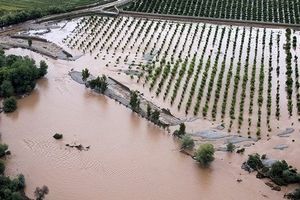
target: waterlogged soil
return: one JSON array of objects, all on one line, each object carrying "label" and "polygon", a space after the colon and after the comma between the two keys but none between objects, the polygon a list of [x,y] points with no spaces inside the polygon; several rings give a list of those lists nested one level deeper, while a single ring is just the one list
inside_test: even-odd
[{"label": "waterlogged soil", "polygon": [[[192,199],[282,199],[285,192],[290,189],[285,188],[280,192],[274,192],[260,180],[240,169],[241,163],[246,159],[246,155],[229,154],[217,151],[215,160],[209,168],[202,168],[189,157],[179,153],[178,143],[169,133],[162,130],[133,113],[127,108],[104,96],[94,93],[72,80],[68,74],[71,69],[81,70],[85,60],[78,60],[78,62],[54,60],[26,50],[18,49],[13,49],[6,52],[21,55],[28,55],[37,60],[45,59],[49,67],[49,72],[46,77],[38,82],[37,87],[31,95],[18,101],[19,108],[15,113],[7,115],[1,114],[0,118],[2,138],[9,146],[12,154],[7,162],[7,174],[12,175],[23,173],[26,179],[26,192],[29,197],[33,197],[33,191],[37,186],[48,185],[50,192],[46,199],[64,200],[87,199],[104,199],[108,200],[127,199],[166,199],[171,200]],[[290,154],[295,158],[300,152],[296,147],[299,143],[299,129],[291,137],[296,138],[296,144],[289,141],[293,138],[283,138],[291,143],[288,151],[280,151],[280,155],[273,148],[274,144],[267,143],[271,147],[267,148],[266,141],[260,141],[264,144],[249,147],[249,151],[270,151],[276,158],[285,158],[297,167],[300,163],[289,158]],[[76,149],[65,147],[67,143],[75,143],[90,147],[89,151],[80,151]],[[57,132],[63,134],[63,140],[57,141],[51,137]],[[203,129],[207,127],[197,126],[197,129]],[[238,183],[237,179],[242,179],[242,183]]]}]

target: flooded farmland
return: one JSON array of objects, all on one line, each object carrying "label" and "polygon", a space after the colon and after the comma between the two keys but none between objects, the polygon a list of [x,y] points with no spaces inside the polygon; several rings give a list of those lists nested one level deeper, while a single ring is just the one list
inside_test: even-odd
[{"label": "flooded farmland", "polygon": [[[18,101],[18,110],[12,114],[0,115],[2,140],[9,145],[12,154],[7,166],[8,175],[24,174],[26,179],[26,194],[32,198],[35,187],[45,184],[51,190],[47,198],[51,200],[98,199],[112,200],[123,199],[165,199],[169,200],[188,199],[280,199],[292,189],[284,187],[280,192],[273,191],[261,180],[241,169],[241,164],[246,160],[249,153],[266,153],[276,159],[285,159],[296,167],[300,167],[299,161],[294,159],[299,155],[299,128],[295,93],[294,98],[293,116],[289,116],[285,91],[284,44],[284,30],[276,30],[257,28],[243,28],[198,24],[178,24],[174,22],[143,20],[128,18],[109,18],[93,19],[101,24],[98,34],[90,23],[89,18],[85,18],[57,24],[61,26],[41,36],[62,47],[76,57],[76,61],[55,60],[27,50],[19,49],[9,49],[6,54],[28,55],[36,60],[45,59],[49,67],[47,76],[38,82],[37,87],[32,94]],[[72,70],[79,71],[87,67],[93,75],[105,74],[114,78],[130,88],[139,90],[149,99],[161,107],[170,108],[171,112],[181,118],[194,118],[198,120],[186,124],[191,132],[203,131],[224,122],[227,131],[232,120],[234,121],[231,130],[234,134],[239,130],[241,135],[248,137],[248,127],[251,131],[250,136],[256,138],[256,127],[259,109],[257,105],[261,62],[265,62],[263,89],[265,100],[262,106],[261,141],[252,144],[246,151],[245,155],[231,154],[217,150],[215,159],[210,168],[202,168],[190,157],[180,153],[178,141],[172,137],[172,133],[161,129],[135,114],[131,110],[108,98],[91,91],[73,81],[67,73]],[[238,62],[243,66],[240,70],[241,78],[247,72],[250,81],[252,73],[256,83],[252,120],[252,125],[248,125],[249,95],[245,101],[244,123],[238,129],[238,122],[229,117],[230,103],[234,94],[233,77],[230,81],[231,85],[226,91],[226,76],[220,81],[224,86],[220,91],[222,96],[217,105],[219,112],[214,122],[211,116],[203,117],[202,111],[207,103],[212,110],[216,92],[216,86],[211,91],[212,97],[205,102],[209,89],[207,85],[201,83],[204,71],[196,72],[196,66],[203,61],[201,70],[207,69],[207,73],[204,77],[209,81],[214,68],[206,63],[216,62],[221,68],[221,62],[225,62],[224,74],[228,74],[231,64],[234,75],[238,70]],[[276,95],[277,79],[280,80],[279,91],[281,96],[279,104],[281,113],[280,120],[276,119],[275,98],[272,98],[272,112],[270,123],[272,130],[268,132],[266,103],[268,87],[267,78],[271,54],[275,68],[280,64],[280,73],[277,78],[276,69],[270,71],[274,77],[271,92],[272,96]],[[155,82],[155,70],[163,59],[170,63],[172,70],[180,56],[180,66],[174,77],[169,76],[165,79],[170,81],[170,91],[164,101],[164,92],[168,86],[167,82],[160,86],[159,84],[164,77],[160,72]],[[179,77],[177,73],[183,67],[185,58],[189,67],[195,54],[195,68],[188,75],[188,69],[185,70],[172,104],[173,89]],[[188,94],[195,76],[199,76],[191,105],[191,111],[186,115],[185,103],[189,100]],[[279,138],[275,135],[289,126],[295,128],[290,138]],[[226,115],[222,122],[221,113],[223,95],[229,93]],[[142,67],[152,65],[154,61],[154,70],[148,74],[146,69],[140,79],[133,71],[141,72]],[[256,72],[251,68],[246,72],[244,68],[248,56],[249,65],[254,65],[255,53],[257,57]],[[65,144],[80,144],[87,148],[86,152],[70,148]],[[283,143],[290,145],[288,150],[279,151],[272,148]],[[279,44],[274,44],[270,52],[270,43],[271,35],[275,38],[279,35]],[[199,87],[203,87],[203,101],[196,103]],[[56,141],[52,137],[55,133],[61,133],[65,136],[62,141]],[[241,100],[242,93],[240,80],[237,93],[237,106]],[[192,115],[196,104],[200,107],[199,115]],[[278,64],[276,58],[279,51],[282,56]],[[156,90],[161,87],[163,91],[156,97]],[[250,94],[250,83],[247,84],[246,93]],[[150,26],[148,36],[142,32]],[[236,119],[241,109],[236,106]],[[183,101],[182,108],[178,110],[178,103]],[[254,48],[247,54],[247,46]],[[217,80],[220,73],[218,68],[215,79]],[[298,46],[294,51],[293,55],[299,52]],[[98,40],[102,42],[93,47]],[[144,24],[135,30],[134,25],[139,26]],[[118,28],[111,26],[118,23]],[[266,38],[264,47],[263,34]],[[160,70],[164,70],[166,62]],[[264,57],[261,52],[267,52]]]}]

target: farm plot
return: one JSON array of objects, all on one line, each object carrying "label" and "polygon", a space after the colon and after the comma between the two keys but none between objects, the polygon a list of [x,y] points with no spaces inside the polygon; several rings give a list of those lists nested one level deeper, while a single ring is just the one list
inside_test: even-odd
[{"label": "farm plot", "polygon": [[279,127],[289,124],[297,123],[300,114],[299,71],[299,60],[297,56],[300,52],[299,43],[299,33],[289,29],[268,29],[194,23],[182,23],[170,21],[142,19],[127,17],[112,18],[95,16],[79,19],[76,28],[62,41],[70,47],[89,55],[92,59],[101,61],[108,68],[126,72],[139,90],[158,104],[169,107],[172,112],[183,117],[200,117],[218,123],[223,123],[228,132],[235,132],[257,138],[266,137]]},{"label": "farm plot", "polygon": [[124,10],[129,11],[175,15],[182,15],[200,17],[245,20],[269,22],[299,24],[300,22],[300,2],[297,0],[237,0],[239,1],[231,0],[188,0],[184,1],[178,0],[167,0],[163,1],[157,0],[134,0],[131,4],[124,8]]}]

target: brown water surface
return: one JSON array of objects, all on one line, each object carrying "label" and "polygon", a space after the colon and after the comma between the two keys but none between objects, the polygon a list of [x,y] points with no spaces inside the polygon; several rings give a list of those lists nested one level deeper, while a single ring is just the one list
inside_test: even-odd
[{"label": "brown water surface", "polygon": [[[26,192],[31,198],[35,187],[45,185],[49,186],[50,192],[46,199],[55,200],[118,200],[122,199],[135,200],[178,200],[187,199],[191,200],[242,199],[282,199],[283,192],[275,192],[266,186],[262,180],[257,180],[253,174],[249,175],[241,170],[240,165],[246,156],[228,155],[219,151],[216,155],[216,159],[210,168],[204,169],[200,167],[190,158],[178,152],[178,145],[169,134],[135,115],[130,110],[107,98],[93,93],[71,80],[67,73],[74,67],[72,63],[47,59],[49,66],[49,73],[43,80],[39,81],[36,89],[30,96],[18,101],[19,110],[10,115],[0,114],[0,130],[2,134],[2,138],[9,146],[13,156],[8,160],[7,171],[9,175],[24,173],[27,185]],[[15,49],[7,52],[24,55],[28,55],[38,60],[46,59],[37,54],[24,50]],[[83,151],[67,148],[65,144],[74,142],[90,147],[90,151]],[[57,132],[64,134],[63,141],[56,141],[51,136]],[[237,182],[238,177],[242,179],[242,183]]]}]

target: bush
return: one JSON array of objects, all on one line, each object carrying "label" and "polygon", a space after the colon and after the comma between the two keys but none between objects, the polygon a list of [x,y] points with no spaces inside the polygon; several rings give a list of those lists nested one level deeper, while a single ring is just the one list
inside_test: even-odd
[{"label": "bush", "polygon": [[210,164],[214,159],[214,154],[215,150],[213,145],[211,144],[202,144],[197,150],[194,157],[196,161],[197,161],[201,164],[205,166]]},{"label": "bush", "polygon": [[296,183],[300,182],[300,175],[298,174],[297,174],[296,170],[292,169],[291,170],[285,160],[281,161],[278,161],[272,165],[270,170],[269,170],[268,174],[272,180],[272,181],[278,185],[287,185],[292,183]]},{"label": "bush", "polygon": [[235,148],[235,145],[230,142],[231,143],[228,143],[226,147],[228,152],[233,152]]},{"label": "bush", "polygon": [[181,148],[184,149],[193,149],[195,144],[194,141],[190,136],[186,135],[182,137],[181,142]]},{"label": "bush", "polygon": [[251,154],[253,155],[249,155],[247,162],[247,163],[251,168],[256,170],[259,169],[263,168],[263,164],[260,158],[260,155],[258,154]]},{"label": "bush", "polygon": [[5,113],[9,113],[14,112],[17,108],[17,102],[15,98],[14,97],[10,97],[5,99],[4,98],[3,105],[3,110]]}]

